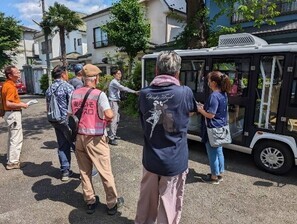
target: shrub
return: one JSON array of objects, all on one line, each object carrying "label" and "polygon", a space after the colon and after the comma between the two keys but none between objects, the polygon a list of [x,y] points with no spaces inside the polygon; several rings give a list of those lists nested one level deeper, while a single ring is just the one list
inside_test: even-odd
[{"label": "shrub", "polygon": [[[138,96],[134,94],[129,93],[125,93],[126,99],[123,101],[121,105],[125,113],[129,115],[134,117],[138,116]],[[135,90],[137,91],[141,89],[141,63],[139,62],[137,62],[131,76],[126,80],[122,83],[130,88]]]},{"label": "shrub", "polygon": [[40,84],[40,88],[41,88],[43,94],[45,94],[46,90],[47,90],[49,85],[48,84],[48,76],[47,74],[43,74],[40,80],[39,79]]},{"label": "shrub", "polygon": [[113,76],[111,75],[103,75],[105,76],[100,76],[98,86],[97,84],[97,88],[106,93],[107,93],[108,87],[110,82],[113,78]]}]

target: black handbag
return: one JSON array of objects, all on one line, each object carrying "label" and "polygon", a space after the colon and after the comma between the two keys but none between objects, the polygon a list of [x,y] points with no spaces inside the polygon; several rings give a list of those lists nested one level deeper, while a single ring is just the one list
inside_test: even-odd
[{"label": "black handbag", "polygon": [[78,131],[78,128],[79,124],[83,111],[84,106],[89,95],[93,89],[94,88],[90,88],[87,92],[84,98],[80,108],[76,111],[76,113],[69,116],[68,119],[68,125],[71,131],[71,138],[72,142],[75,142]]}]

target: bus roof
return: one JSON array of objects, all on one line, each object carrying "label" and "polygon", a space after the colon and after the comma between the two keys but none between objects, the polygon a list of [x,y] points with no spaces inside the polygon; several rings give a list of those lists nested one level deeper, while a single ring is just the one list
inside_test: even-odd
[{"label": "bus roof", "polygon": [[[177,50],[174,51],[183,57],[186,56],[201,56],[216,55],[251,54],[264,53],[293,52],[297,52],[297,42],[289,43],[285,43],[269,44],[268,45],[266,41],[247,33],[243,33],[239,34],[234,34],[224,35],[220,36],[220,40],[219,41],[220,45],[216,47],[208,48],[197,49]],[[142,59],[156,58],[160,52],[155,52],[155,53],[144,55]]]}]

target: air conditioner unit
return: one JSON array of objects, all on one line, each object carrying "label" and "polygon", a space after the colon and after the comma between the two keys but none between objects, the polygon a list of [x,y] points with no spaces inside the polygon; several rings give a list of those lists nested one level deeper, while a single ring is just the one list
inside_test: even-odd
[{"label": "air conditioner unit", "polygon": [[268,43],[264,40],[251,34],[247,33],[239,33],[235,34],[231,34],[221,35],[219,38],[219,39],[218,47],[222,47],[241,46],[258,46],[267,45]]}]

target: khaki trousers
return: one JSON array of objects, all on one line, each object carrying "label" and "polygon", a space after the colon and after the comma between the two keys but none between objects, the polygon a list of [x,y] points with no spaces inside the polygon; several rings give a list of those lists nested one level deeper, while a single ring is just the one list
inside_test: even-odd
[{"label": "khaki trousers", "polygon": [[6,111],[4,117],[4,119],[8,128],[8,141],[7,160],[7,164],[11,164],[20,162],[20,156],[22,147],[23,139],[22,120],[22,116],[21,111]]},{"label": "khaki trousers", "polygon": [[113,208],[117,201],[117,193],[115,185],[114,177],[112,173],[110,157],[110,149],[108,145],[106,136],[87,136],[78,134],[76,141],[76,148],[75,153],[80,171],[84,198],[87,204],[93,203],[95,199],[95,193],[92,181],[92,176],[91,176],[93,165],[96,167],[100,175],[106,195],[106,203],[108,208]]}]

